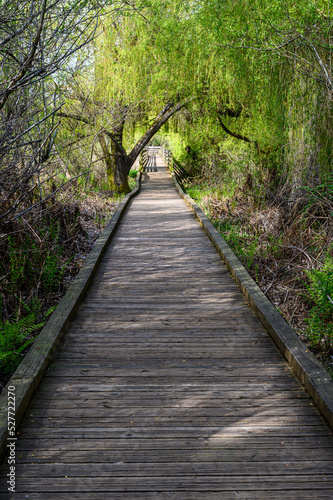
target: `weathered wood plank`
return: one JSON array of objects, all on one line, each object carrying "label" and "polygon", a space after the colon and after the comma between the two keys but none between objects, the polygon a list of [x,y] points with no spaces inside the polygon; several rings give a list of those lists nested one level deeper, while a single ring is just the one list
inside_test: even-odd
[{"label": "weathered wood plank", "polygon": [[[63,380],[56,381],[51,377],[45,380],[40,389],[40,393],[44,395],[50,391],[53,393],[78,394],[82,394],[86,393],[87,397],[92,395],[96,396],[98,393],[106,395],[104,397],[129,393],[136,394],[137,398],[148,393],[157,395],[162,394],[177,395],[182,399],[191,398],[194,394],[204,398],[206,395],[230,397],[243,399],[248,401],[262,399],[266,401],[270,398],[273,400],[279,400],[285,391],[297,398],[302,398],[302,390],[296,386],[291,386],[286,388],[285,384],[280,384],[263,382],[259,385],[256,380],[252,385],[248,384],[244,389],[244,383],[240,382],[231,384],[230,382],[217,385],[215,381],[208,378],[198,385],[196,377],[184,384],[181,383],[185,378],[175,379],[171,387],[166,387],[166,381],[170,382],[170,376],[168,379],[162,378],[146,379],[140,378],[130,379],[118,377],[107,381],[90,380],[83,376],[80,379],[63,381]],[[176,390],[175,386],[180,386],[184,385],[183,390]],[[281,396],[275,397],[278,392]]]},{"label": "weathered wood plank", "polygon": [[[107,367],[113,369],[113,377],[146,377],[164,377],[169,378],[171,368],[173,371],[173,376],[184,378],[190,373],[192,377],[201,377],[219,379],[223,378],[227,382],[229,378],[233,383],[235,379],[241,379],[245,377],[251,377],[252,381],[258,380],[259,384],[263,382],[265,376],[275,380],[280,381],[284,384],[285,380],[277,369],[268,370],[261,368],[261,376],[254,370],[243,370],[235,368],[224,369],[220,367],[208,368],[202,362],[202,367],[198,362],[196,367],[190,366],[183,360],[183,367],[174,366],[173,368],[161,366],[156,368],[156,363],[146,364],[143,362],[137,366],[133,366],[128,362],[119,367],[119,363],[109,362]],[[96,377],[102,377],[105,372],[105,368],[90,368],[86,366],[75,367],[70,361],[67,366],[55,366],[48,372],[47,377],[51,377],[55,378],[62,377],[83,377],[96,379]],[[134,357],[138,358],[138,352]],[[91,354],[96,357],[95,353]]]},{"label": "weathered wood plank", "polygon": [[190,448],[183,449],[179,447],[174,449],[165,449],[162,442],[160,448],[153,446],[149,449],[126,449],[120,446],[110,446],[109,450],[104,448],[95,450],[90,447],[73,450],[62,450],[48,442],[34,450],[33,444],[27,449],[27,445],[21,451],[19,463],[46,463],[60,463],[64,464],[71,463],[87,463],[88,458],[90,463],[112,463],[123,462],[124,464],[167,463],[175,464],[181,461],[187,463],[197,462],[201,464],[218,462],[223,467],[231,465],[244,472],[243,466],[253,465],[257,462],[264,463],[271,467],[272,462],[278,466],[298,466],[301,472],[306,473],[307,463],[314,470],[318,465],[328,467],[331,475],[333,454],[327,447],[324,452],[313,447],[302,448],[305,458],[300,454],[300,447],[294,446],[284,450],[278,447],[274,450],[263,446],[258,449],[250,446],[236,449],[211,448],[201,449]]},{"label": "weathered wood plank", "polygon": [[[70,451],[86,451],[89,457],[91,451],[108,451],[112,452],[126,450],[132,453],[145,450],[159,452],[162,458],[165,450],[181,450],[191,455],[192,451],[204,453],[209,449],[221,453],[221,458],[230,451],[230,460],[232,461],[233,453],[239,453],[240,458],[245,451],[245,462],[248,451],[252,452],[253,456],[260,456],[270,450],[285,452],[292,450],[298,453],[299,460],[304,459],[303,451],[314,450],[320,451],[323,456],[331,460],[332,456],[332,449],[330,441],[325,437],[301,437],[289,436],[284,440],[277,436],[237,436],[230,440],[223,441],[219,438],[210,437],[209,439],[193,437],[189,438],[181,437],[167,439],[152,437],[148,439],[129,436],[111,438],[107,437],[97,437],[84,435],[79,438],[68,437],[64,439],[60,436],[28,437],[20,436],[20,451],[28,451],[32,453],[56,450],[65,452]],[[312,457],[312,453],[305,458]]]},{"label": "weathered wood plank", "polygon": [[259,402],[249,400],[225,398],[219,396],[210,398],[191,395],[189,399],[183,398],[178,396],[170,397],[158,395],[151,395],[147,390],[147,394],[141,394],[139,398],[135,393],[127,396],[117,394],[106,398],[103,397],[103,393],[94,395],[88,398],[87,395],[80,397],[73,397],[69,398],[66,394],[59,393],[55,399],[52,395],[47,400],[47,394],[40,393],[40,397],[32,402],[30,406],[28,415],[30,415],[30,411],[42,408],[46,411],[50,410],[61,409],[65,410],[70,408],[73,412],[77,408],[83,409],[104,406],[115,409],[120,412],[140,411],[144,412],[151,408],[158,408],[161,414],[169,409],[188,408],[204,409],[208,408],[212,411],[220,411],[222,415],[235,415],[236,413],[243,416],[248,416],[254,412],[259,410],[261,415],[268,414],[284,415],[293,414],[298,415],[315,414],[319,414],[317,408],[311,406],[307,398],[294,398],[290,396],[287,398],[278,398],[263,400]]},{"label": "weathered wood plank", "polygon": [[[121,477],[141,477],[145,480],[146,476],[169,476],[180,477],[184,475],[209,476],[216,480],[215,476],[236,476],[241,482],[245,480],[244,476],[250,476],[268,475],[273,477],[284,475],[288,481],[290,475],[311,476],[313,481],[313,466],[316,466],[317,475],[323,475],[332,482],[332,462],[318,461],[290,462],[258,462],[244,463],[241,468],[239,462],[205,462],[199,463],[178,460],[170,463],[156,463],[152,462],[136,463],[127,463],[123,462],[113,463],[106,462],[83,464],[76,464],[75,461],[72,465],[57,463],[58,464],[23,463],[18,465],[17,470],[19,476],[26,479],[32,477],[37,479],[49,477],[53,479],[68,476],[75,478],[88,476],[120,478]],[[317,477],[318,482],[323,483],[323,478]]]},{"label": "weathered wood plank", "polygon": [[[206,500],[225,499],[296,500],[333,498],[333,445],[331,433],[307,394],[296,379],[246,302],[193,215],[178,196],[167,174],[157,166],[144,180],[140,196],[134,200],[106,251],[90,287],[54,361],[50,366],[19,430],[17,444],[17,478],[15,498],[64,498],[129,500],[140,499]],[[0,493],[6,492],[6,471],[5,467],[1,474]]]},{"label": "weathered wood plank", "polygon": [[[93,476],[76,478],[72,476],[51,478],[38,478],[38,482],[35,478],[27,477],[17,488],[17,492],[27,492],[31,489],[35,492],[61,492],[65,494],[72,491],[79,492],[84,491],[105,492],[111,493],[124,491],[129,492],[149,492],[153,490],[161,492],[180,491],[209,492],[214,491],[219,492],[240,490],[259,491],[284,490],[288,484],[288,489],[299,491],[301,496],[302,489],[333,490],[333,476],[300,475],[292,476],[250,476],[246,478],[229,476],[217,477],[192,474],[190,477],[169,476],[147,477],[128,476],[120,477],[100,477]],[[4,486],[0,483],[0,488]],[[156,482],[158,479],[158,487]]]},{"label": "weathered wood plank", "polygon": [[[221,500],[221,492],[192,492],[183,490],[180,492],[172,491],[171,493],[165,492],[161,493],[157,491],[155,492],[112,492],[112,500],[212,500]],[[325,500],[332,500],[331,491],[319,490],[314,488],[310,490],[294,491],[288,489],[269,492],[269,500],[279,500],[283,499],[294,500],[306,500],[310,499]],[[267,491],[256,491],[240,490],[238,488],[233,491],[223,491],[223,500],[267,500]],[[88,493],[83,491],[76,493],[75,491],[67,492],[71,499],[88,500],[105,500],[105,493],[97,493],[89,489]],[[29,498],[40,500],[50,500],[50,492],[43,493],[43,492],[29,493]],[[24,500],[28,497],[23,493],[16,493],[15,496],[9,495],[8,500]],[[63,499],[63,492],[52,492],[52,498],[57,499]]]},{"label": "weathered wood plank", "polygon": [[28,427],[28,421],[21,430],[20,436],[25,438],[34,439],[51,438],[49,437],[60,438],[66,440],[70,438],[83,439],[87,438],[92,440],[118,438],[144,439],[151,440],[157,438],[162,439],[195,438],[210,439],[235,445],[240,436],[244,438],[248,441],[251,436],[254,442],[260,443],[260,437],[264,437],[268,440],[274,438],[276,443],[284,440],[288,441],[292,437],[301,441],[309,438],[317,441],[318,445],[324,440],[331,440],[331,435],[325,427],[323,423],[314,426],[310,425],[288,425],[280,424],[274,427],[269,425],[269,418],[266,425],[259,424],[238,426],[230,425],[224,429],[219,426],[200,425],[196,426],[186,423],[182,426],[182,422],[177,421],[172,423],[167,427],[164,426],[160,428],[144,425],[142,427],[133,425],[129,419],[127,425],[111,427],[94,427],[93,425],[83,426],[83,422],[78,422],[75,428],[50,426],[41,428],[37,427]]}]

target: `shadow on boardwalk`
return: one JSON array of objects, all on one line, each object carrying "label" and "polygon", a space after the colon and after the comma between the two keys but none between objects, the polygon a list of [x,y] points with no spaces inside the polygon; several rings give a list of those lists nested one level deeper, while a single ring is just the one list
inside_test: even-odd
[{"label": "shadow on boardwalk", "polygon": [[[238,290],[211,243],[176,191],[160,159],[155,157],[144,179],[140,195],[134,199],[103,259],[95,278],[54,362],[47,373],[20,428],[17,444],[16,493],[12,498],[65,499],[225,499],[333,499],[332,467],[333,449],[330,432],[305,392],[294,377]],[[6,466],[2,473],[1,492],[7,492]]]}]

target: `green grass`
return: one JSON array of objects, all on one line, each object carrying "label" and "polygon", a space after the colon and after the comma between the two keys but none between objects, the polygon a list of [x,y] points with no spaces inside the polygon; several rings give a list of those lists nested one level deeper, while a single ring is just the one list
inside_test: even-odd
[{"label": "green grass", "polygon": [[228,220],[221,221],[216,221],[212,220],[213,224],[244,265],[249,269],[252,265],[255,257],[259,250],[259,239],[256,235],[248,233],[241,225],[232,223]]},{"label": "green grass", "polygon": [[138,174],[138,171],[136,170],[130,170],[128,178],[128,181],[130,189],[133,190],[135,188],[136,182],[136,178]]}]

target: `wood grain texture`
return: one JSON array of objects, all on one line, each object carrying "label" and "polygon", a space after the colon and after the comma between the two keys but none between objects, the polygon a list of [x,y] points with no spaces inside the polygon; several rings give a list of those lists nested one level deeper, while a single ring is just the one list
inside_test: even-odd
[{"label": "wood grain texture", "polygon": [[237,258],[225,241],[192,198],[185,194],[172,173],[173,181],[179,193],[190,207],[218,251],[234,279],[259,319],[274,340],[281,352],[288,361],[316,403],[321,412],[333,431],[333,381],[327,372],[320,363],[309,351],[303,343],[260,289]]},{"label": "wood grain texture", "polygon": [[[245,300],[210,241],[177,192],[160,159],[155,157],[154,169],[144,175],[141,193],[132,202],[103,257],[93,280],[60,346],[58,354],[49,367],[19,429],[17,445],[17,485],[15,495],[5,498],[64,499],[221,500],[282,500],[333,499],[333,443],[330,429]],[[0,493],[5,494],[8,469],[5,464],[0,481]]]},{"label": "wood grain texture", "polygon": [[15,386],[15,417],[17,426],[23,417],[29,403],[43,376],[60,344],[63,337],[81,302],[95,273],[103,255],[131,199],[139,192],[141,176],[140,175],[132,192],[127,195],[117,207],[110,221],[98,239],[88,256],[86,261],[65,295],[34,343],[30,350],[13,375],[0,396],[0,462],[7,451],[8,430],[7,417],[8,386]]}]

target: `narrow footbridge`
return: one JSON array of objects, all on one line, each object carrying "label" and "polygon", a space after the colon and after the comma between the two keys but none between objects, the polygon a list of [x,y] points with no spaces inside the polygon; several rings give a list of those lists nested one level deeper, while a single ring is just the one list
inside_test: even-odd
[{"label": "narrow footbridge", "polygon": [[144,174],[139,195],[133,198],[102,259],[94,278],[56,355],[41,383],[18,430],[16,445],[16,493],[8,493],[8,459],[2,469],[0,497],[17,499],[146,500],[170,499],[179,500],[216,500],[247,499],[278,500],[333,499],[333,443],[330,430],[310,397],[297,379],[246,301],[208,237],[177,191],[161,157],[152,157]]}]

